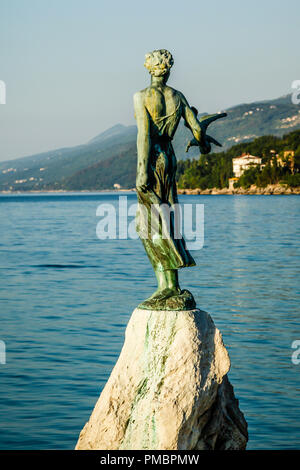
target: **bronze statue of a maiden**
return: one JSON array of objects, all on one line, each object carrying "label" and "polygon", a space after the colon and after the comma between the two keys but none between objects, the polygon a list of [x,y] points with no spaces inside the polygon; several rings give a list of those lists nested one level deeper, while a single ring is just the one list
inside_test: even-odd
[{"label": "bronze statue of a maiden", "polygon": [[145,66],[151,74],[151,85],[134,95],[134,106],[138,129],[137,144],[137,152],[138,156],[136,186],[139,204],[136,219],[137,230],[155,272],[158,284],[158,289],[152,296],[140,304],[140,308],[159,310],[185,310],[195,308],[195,300],[189,291],[180,289],[178,278],[178,269],[195,265],[195,261],[187,249],[183,238],[174,236],[176,221],[173,214],[170,219],[169,237],[162,236],[161,226],[163,222],[164,215],[162,211],[158,211],[157,215],[160,221],[154,234],[151,224],[151,214],[153,218],[153,207],[161,207],[166,204],[171,207],[178,204],[176,181],[176,159],[172,144],[172,140],[182,116],[186,125],[192,132],[194,138],[189,145],[199,145],[201,153],[209,153],[211,149],[211,143],[221,145],[205,133],[209,123],[226,115],[225,113],[208,116],[198,120],[194,108],[191,108],[182,93],[166,85],[173,62],[173,57],[169,51],[162,49],[146,54]]}]

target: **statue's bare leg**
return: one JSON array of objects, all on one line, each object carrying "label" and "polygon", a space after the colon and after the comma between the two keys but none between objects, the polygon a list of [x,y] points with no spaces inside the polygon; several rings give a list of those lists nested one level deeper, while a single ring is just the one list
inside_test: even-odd
[{"label": "statue's bare leg", "polygon": [[150,296],[148,300],[151,299],[155,298],[161,295],[164,290],[168,288],[168,281],[166,275],[166,271],[164,271],[156,270],[155,273],[157,280],[157,282],[158,286],[156,291]]},{"label": "statue's bare leg", "polygon": [[149,299],[158,298],[166,298],[170,297],[174,295],[178,295],[181,291],[178,280],[178,271],[176,270],[157,271],[159,270],[155,271],[158,284],[157,290],[153,293]]},{"label": "statue's bare leg", "polygon": [[181,290],[179,285],[178,274],[178,270],[167,270],[166,272],[165,270],[168,286],[168,288],[175,292],[177,295],[180,290]]}]

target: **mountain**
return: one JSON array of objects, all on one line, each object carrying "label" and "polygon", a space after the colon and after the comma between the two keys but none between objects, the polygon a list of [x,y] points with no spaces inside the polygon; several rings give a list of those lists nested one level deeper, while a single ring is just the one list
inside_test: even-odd
[{"label": "mountain", "polygon": [[136,126],[125,126],[121,124],[118,124],[101,133],[89,141],[90,144],[99,144],[111,138],[124,139],[128,138],[133,135],[134,137],[136,134]]},{"label": "mountain", "polygon": [[[101,133],[85,144],[79,146],[59,149],[18,159],[0,163],[0,191],[70,189],[76,190],[85,189],[110,189],[116,183],[128,188],[134,186],[136,166],[136,126],[126,126],[118,124]],[[300,110],[298,105],[292,104],[290,94],[277,99],[238,105],[227,109],[228,117],[212,124],[209,129],[210,134],[223,143],[222,151],[228,149],[236,144],[252,141],[258,136],[269,135],[281,136],[289,132],[300,128]],[[200,154],[196,147],[191,148],[189,153],[185,153],[186,144],[191,138],[191,134],[181,121],[173,142],[177,160],[196,157]],[[196,102],[191,104],[197,107]],[[212,151],[221,151],[216,148]]]},{"label": "mountain", "polygon": [[18,159],[0,163],[0,190],[43,190],[62,189],[63,181],[79,171],[88,168],[113,156],[117,156],[121,152],[125,153],[129,152],[135,141],[136,137],[136,127],[119,125],[99,135],[86,144],[74,147],[60,149]]}]

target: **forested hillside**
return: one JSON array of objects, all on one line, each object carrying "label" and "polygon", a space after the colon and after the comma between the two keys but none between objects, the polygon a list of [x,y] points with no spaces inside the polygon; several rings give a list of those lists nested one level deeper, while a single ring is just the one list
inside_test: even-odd
[{"label": "forested hillside", "polygon": [[[286,135],[281,138],[273,136],[264,136],[256,139],[252,142],[235,145],[226,152],[215,154],[201,155],[198,159],[194,159],[178,162],[178,167],[177,176],[179,188],[199,188],[203,189],[212,188],[222,188],[227,187],[229,178],[233,177],[232,162],[232,158],[239,156],[243,153],[249,153],[255,156],[262,157],[262,164],[265,165],[263,169],[256,167],[251,168],[245,172],[236,184],[244,187],[248,187],[252,184],[259,186],[264,186],[281,182],[285,182],[292,186],[300,186],[300,131],[295,131]],[[295,160],[294,173],[293,175],[287,160],[285,166],[280,166],[277,161],[276,154],[281,158],[283,155],[283,151],[291,150],[295,151]]]}]

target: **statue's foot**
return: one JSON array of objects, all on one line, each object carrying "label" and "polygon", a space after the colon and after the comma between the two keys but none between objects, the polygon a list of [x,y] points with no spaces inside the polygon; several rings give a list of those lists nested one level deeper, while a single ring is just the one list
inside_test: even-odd
[{"label": "statue's foot", "polygon": [[181,293],[181,289],[176,287],[172,288],[167,287],[167,288],[162,289],[158,289],[146,300],[155,299],[159,299],[171,297],[171,296],[180,294]]},{"label": "statue's foot", "polygon": [[173,310],[177,311],[184,310],[191,310],[196,308],[196,304],[192,294],[189,291],[174,287],[156,291],[153,295],[139,305],[139,308],[143,309],[152,310]]},{"label": "statue's foot", "polygon": [[165,289],[160,289],[158,288],[147,300],[147,301],[152,299],[160,297],[162,294],[163,296],[163,293]]}]

